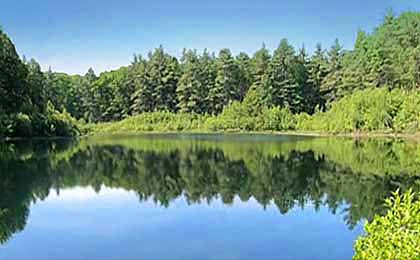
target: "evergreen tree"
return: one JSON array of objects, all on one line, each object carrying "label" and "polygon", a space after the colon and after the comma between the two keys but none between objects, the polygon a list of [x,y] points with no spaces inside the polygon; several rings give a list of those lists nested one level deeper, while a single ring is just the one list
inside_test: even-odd
[{"label": "evergreen tree", "polygon": [[18,112],[24,104],[29,98],[25,82],[27,75],[27,68],[21,60],[17,53],[15,46],[6,34],[0,29],[0,114],[3,110],[5,113]]},{"label": "evergreen tree", "polygon": [[305,112],[312,113],[313,111],[312,99],[314,94],[315,94],[313,89],[309,82],[308,63],[308,59],[306,51],[304,46],[301,47],[294,63],[294,80],[296,83],[296,89],[293,90],[291,99],[292,107],[292,111],[297,112]]},{"label": "evergreen tree", "polygon": [[93,83],[92,88],[94,95],[95,105],[93,118],[94,122],[107,122],[113,120],[113,107],[111,106],[113,98],[113,90],[111,86],[112,78],[111,71],[106,73],[101,73],[100,77]]},{"label": "evergreen tree", "polygon": [[220,113],[223,109],[225,105],[234,100],[237,95],[238,89],[238,67],[229,49],[222,49],[219,54],[218,58],[216,62],[216,75],[215,84],[213,88],[209,92],[209,99],[211,106],[211,113],[216,114]]},{"label": "evergreen tree", "polygon": [[267,86],[265,84],[267,81],[267,71],[269,68],[271,58],[269,52],[266,48],[264,44],[263,47],[255,53],[251,61],[251,65],[252,83],[252,88],[257,88],[266,89]]},{"label": "evergreen tree", "polygon": [[188,50],[187,52],[185,49],[183,55],[181,59],[183,71],[177,87],[178,107],[180,112],[186,112],[188,113],[193,112],[198,113],[202,112],[200,104],[205,97],[202,90],[203,86],[203,81],[201,77],[200,64],[199,58],[196,51]]},{"label": "evergreen tree", "polygon": [[242,52],[236,57],[236,61],[238,65],[238,78],[239,90],[238,94],[237,99],[242,100],[245,96],[252,83],[251,58],[250,60],[250,58],[246,53]]},{"label": "evergreen tree", "polygon": [[215,58],[214,54],[210,54],[207,49],[205,49],[199,59],[200,69],[200,78],[202,82],[201,87],[200,95],[202,98],[200,101],[200,109],[199,109],[201,113],[211,113],[211,106],[209,98],[209,91],[214,88],[215,84],[216,76],[216,65]]},{"label": "evergreen tree", "polygon": [[46,109],[46,93],[45,89],[46,85],[46,78],[41,69],[40,65],[32,58],[26,65],[27,66],[28,74],[27,76],[28,92],[30,99],[30,103],[25,110],[29,112],[45,113]]},{"label": "evergreen tree", "polygon": [[152,89],[153,110],[160,111],[176,111],[176,91],[177,85],[179,78],[179,65],[176,58],[172,57],[164,51],[162,45],[149,55],[147,75],[147,84],[149,84]]},{"label": "evergreen tree", "polygon": [[273,57],[269,65],[267,76],[267,83],[265,84],[267,88],[266,92],[267,104],[271,106],[293,107],[299,86],[296,82],[294,72],[296,60],[294,49],[285,38],[280,43],[278,48],[274,52]]},{"label": "evergreen tree", "polygon": [[135,115],[145,112],[153,111],[153,104],[154,104],[152,95],[153,91],[152,85],[148,84],[147,69],[148,71],[147,61],[140,56],[135,56],[134,62],[132,63],[131,70],[132,71],[131,75],[130,80],[132,80],[134,85],[134,92],[131,98],[132,100],[131,113]]},{"label": "evergreen tree", "polygon": [[89,122],[94,122],[95,120],[94,115],[97,114],[97,107],[94,96],[94,92],[92,88],[94,83],[98,78],[92,68],[89,68],[88,72],[84,75],[81,85],[82,100],[83,114],[83,118]]},{"label": "evergreen tree", "polygon": [[113,120],[119,120],[123,119],[127,117],[131,114],[131,97],[134,91],[134,83],[127,81],[129,74],[129,68],[123,67],[112,73],[112,79],[110,83],[111,88],[113,93],[113,98],[110,107]]},{"label": "evergreen tree", "polygon": [[308,64],[308,81],[307,83],[312,92],[311,96],[308,101],[310,108],[307,112],[312,113],[314,112],[314,109],[318,104],[321,110],[324,108],[323,100],[320,93],[321,86],[323,81],[327,74],[327,59],[325,55],[325,51],[322,48],[321,44],[317,44],[316,49]]},{"label": "evergreen tree", "polygon": [[321,88],[321,93],[326,103],[330,103],[338,98],[339,89],[342,83],[342,68],[343,50],[337,38],[334,43],[334,44],[328,52],[327,75],[324,79]]}]

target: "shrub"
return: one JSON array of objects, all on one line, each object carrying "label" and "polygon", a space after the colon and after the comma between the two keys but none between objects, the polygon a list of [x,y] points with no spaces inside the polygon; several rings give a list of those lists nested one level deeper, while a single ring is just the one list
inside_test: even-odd
[{"label": "shrub", "polygon": [[418,123],[420,119],[420,110],[416,109],[420,106],[420,94],[417,90],[408,92],[398,89],[390,91],[389,88],[382,88],[368,89],[355,92],[331,104],[330,109],[325,112],[317,112],[311,116],[304,114],[296,116],[298,130],[322,131],[335,133],[342,132],[367,131],[378,131],[382,132],[395,131],[414,132],[418,130]]},{"label": "shrub", "polygon": [[415,201],[415,196],[411,190],[401,196],[398,191],[394,193],[392,198],[386,200],[386,205],[389,210],[385,216],[376,216],[372,223],[367,223],[365,227],[366,235],[358,239],[355,245],[355,253],[354,260],[374,260],[378,259],[385,260],[409,260],[420,259],[420,201]]},{"label": "shrub", "polygon": [[46,115],[36,112],[30,115],[22,113],[12,114],[8,115],[4,114],[0,116],[0,137],[14,137],[55,136],[75,136],[80,133],[77,121],[66,111],[60,112],[54,109],[51,103],[49,102]]}]

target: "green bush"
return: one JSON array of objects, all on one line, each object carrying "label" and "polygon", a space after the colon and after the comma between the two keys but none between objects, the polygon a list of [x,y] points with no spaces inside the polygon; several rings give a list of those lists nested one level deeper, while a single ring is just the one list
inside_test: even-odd
[{"label": "green bush", "polygon": [[135,116],[133,116],[121,121],[113,123],[106,123],[94,125],[91,130],[95,133],[123,133],[125,132],[130,133],[152,131],[158,132],[179,131],[190,131],[196,129],[201,129],[205,119],[208,116],[202,116],[194,114],[163,112],[148,112],[150,113],[145,113]]},{"label": "green bush", "polygon": [[80,133],[77,121],[66,111],[60,112],[55,109],[50,102],[47,107],[47,113],[43,114],[35,112],[30,115],[22,113],[12,114],[8,115],[4,114],[0,116],[0,137],[36,137],[59,136],[75,136]]},{"label": "green bush", "polygon": [[413,192],[409,191],[401,196],[397,190],[392,198],[386,200],[386,205],[389,210],[385,216],[377,216],[371,223],[367,223],[365,227],[366,235],[358,239],[355,245],[355,253],[354,260],[408,260],[420,259],[420,201],[416,201]]},{"label": "green bush", "polygon": [[59,136],[63,137],[76,136],[80,134],[77,121],[64,109],[63,112],[59,112],[53,107],[52,103],[48,102],[47,109],[47,117],[48,115],[47,122],[47,136]]},{"label": "green bush", "polygon": [[318,112],[311,116],[304,114],[296,116],[298,130],[319,131],[336,133],[362,131],[367,132],[377,131],[382,132],[416,132],[418,129],[418,125],[420,118],[420,111],[418,108],[420,104],[420,93],[417,91],[407,91],[396,89],[391,91],[386,88],[376,88],[357,91],[331,104],[329,109],[325,112]]}]

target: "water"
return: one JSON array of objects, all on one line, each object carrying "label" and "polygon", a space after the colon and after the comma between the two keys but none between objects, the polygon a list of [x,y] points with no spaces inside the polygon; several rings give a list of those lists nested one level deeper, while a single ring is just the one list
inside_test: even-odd
[{"label": "water", "polygon": [[420,183],[418,179],[420,145],[415,142],[388,139],[358,140],[343,138],[320,138],[254,135],[143,135],[88,138],[79,141],[59,140],[0,142],[0,259],[10,260],[19,259],[43,260],[48,259],[266,259],[320,260],[352,258],[354,241],[362,234],[364,221],[384,212],[383,200],[397,189],[417,188]]}]

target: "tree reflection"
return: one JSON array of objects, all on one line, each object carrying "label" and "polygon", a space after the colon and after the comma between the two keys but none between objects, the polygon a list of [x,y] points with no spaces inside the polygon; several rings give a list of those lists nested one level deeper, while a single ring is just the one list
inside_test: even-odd
[{"label": "tree reflection", "polygon": [[[0,143],[0,243],[4,243],[15,233],[23,230],[28,217],[31,203],[45,199],[51,191],[78,186],[91,186],[98,192],[103,186],[135,191],[140,201],[152,200],[157,204],[167,207],[176,199],[183,196],[189,204],[206,203],[219,199],[226,204],[233,204],[236,197],[245,202],[252,198],[265,207],[274,203],[281,214],[286,214],[295,207],[304,207],[310,204],[317,210],[327,206],[333,214],[342,214],[350,229],[363,219],[370,219],[383,210],[383,200],[396,188],[405,189],[410,186],[414,186],[418,181],[416,170],[417,160],[414,152],[411,157],[405,157],[403,164],[397,154],[408,156],[410,149],[418,149],[417,145],[386,140],[357,142],[352,140],[309,139],[280,142],[233,142],[195,139],[181,140],[174,138],[143,137],[130,140],[83,140],[77,144],[64,141],[40,141],[33,143]],[[382,154],[378,156],[395,171],[400,164],[401,172],[390,174],[382,174],[376,170],[371,171],[377,149],[382,149],[389,157]],[[384,146],[392,151],[384,151]],[[345,152],[348,156],[342,157]]]}]

